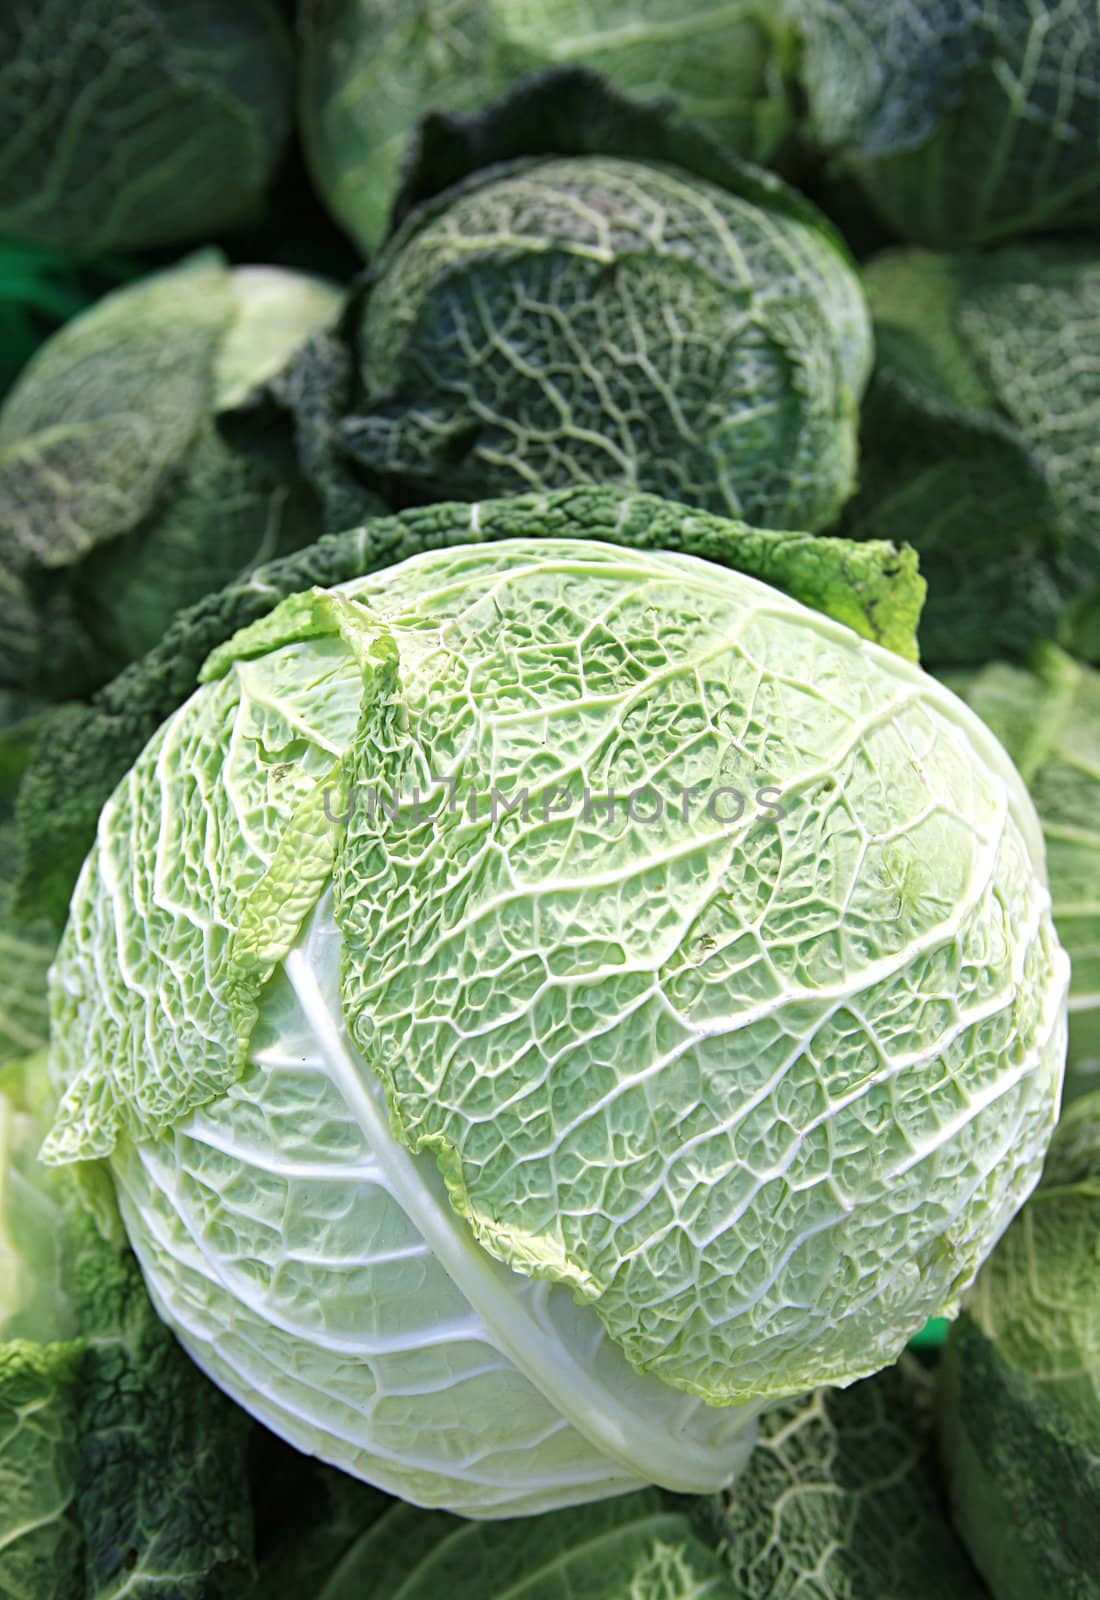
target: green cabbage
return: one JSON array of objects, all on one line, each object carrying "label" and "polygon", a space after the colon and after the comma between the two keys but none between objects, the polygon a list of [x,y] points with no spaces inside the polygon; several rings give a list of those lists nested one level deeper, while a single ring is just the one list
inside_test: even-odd
[{"label": "green cabbage", "polygon": [[[53,1162],[107,1158],[154,1302],[202,1367],[289,1441],[409,1499],[489,1518],[598,1499],[653,1480],[689,1492],[722,1486],[743,1466],[760,1405],[823,1382],[848,1382],[889,1362],[930,1314],[950,1310],[1034,1182],[1059,1101],[1067,972],[1050,920],[1037,820],[1019,777],[982,723],[917,668],[757,580],[688,556],[528,535],[540,502],[466,507],[468,529],[511,518],[519,538],[425,552],[380,573],[291,596],[211,652],[200,688],[164,723],[105,806],[53,973],[51,1069],[63,1098],[44,1149]],[[590,495],[586,504],[614,522],[694,518],[655,502]],[[822,574],[829,541],[809,542]]]},{"label": "green cabbage", "polygon": [[380,257],[362,316],[359,350],[365,396],[345,435],[358,460],[372,471],[422,494],[471,497],[587,483],[614,483],[658,493],[765,527],[819,530],[834,520],[855,481],[857,409],[871,362],[870,330],[860,287],[842,246],[813,208],[761,173],[733,167],[729,191],[666,167],[607,158],[573,158],[494,167],[412,214]]},{"label": "green cabbage", "polygon": [[1100,255],[1092,246],[1049,243],[1008,247],[983,255],[937,257],[914,251],[887,252],[871,261],[864,279],[874,318],[878,362],[863,412],[861,489],[844,516],[846,533],[909,541],[918,549],[930,592],[921,632],[922,656],[938,666],[979,663],[998,655],[1021,657],[1035,641],[1055,637],[1090,658],[1100,657],[1100,460],[1094,443],[1100,420]]},{"label": "green cabbage", "polygon": [[1095,228],[1100,221],[1100,14],[1094,0],[791,0],[791,11],[802,32],[802,72],[814,138],[858,176],[871,202],[902,237],[939,249],[958,249],[1052,228]]},{"label": "green cabbage", "polygon": [[769,160],[788,133],[791,113],[781,76],[777,10],[770,0],[699,0],[687,11],[675,0],[606,0],[598,7],[576,0],[559,0],[549,6],[534,0],[465,0],[445,8],[408,0],[317,0],[305,10],[300,110],[307,151],[316,183],[335,215],[366,250],[373,250],[384,237],[398,191],[411,163],[426,115],[444,112],[477,112],[515,86],[522,96],[532,75],[577,65],[591,71],[631,101],[661,103],[698,122],[723,147],[755,160]]},{"label": "green cabbage", "polygon": [[315,537],[318,506],[300,476],[290,425],[275,426],[266,412],[250,426],[250,413],[308,338],[335,321],[342,300],[337,289],[312,278],[272,268],[230,268],[210,251],[108,296],[57,332],[32,360],[0,409],[0,684],[60,698],[86,692],[157,641],[175,611],[260,561]]},{"label": "green cabbage", "polygon": [[0,235],[25,243],[87,255],[138,249],[202,237],[246,220],[257,210],[289,131],[293,60],[287,31],[270,0],[266,0],[35,0],[6,7],[0,34]]}]

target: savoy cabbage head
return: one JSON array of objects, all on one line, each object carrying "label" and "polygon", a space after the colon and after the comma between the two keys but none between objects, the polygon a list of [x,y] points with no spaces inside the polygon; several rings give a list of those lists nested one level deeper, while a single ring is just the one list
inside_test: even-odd
[{"label": "savoy cabbage head", "polygon": [[801,32],[801,74],[808,101],[810,130],[817,141],[857,176],[873,205],[900,236],[937,249],[956,249],[1051,229],[1095,228],[1100,219],[1100,14],[1094,0],[791,0],[790,11]]},{"label": "savoy cabbage head", "polygon": [[318,504],[301,476],[291,422],[259,404],[309,337],[336,321],[342,302],[341,292],[324,281],[272,267],[230,267],[212,250],[112,293],[66,325],[38,351],[0,408],[0,684],[57,699],[86,692],[157,641],[176,610],[271,556],[314,538]]},{"label": "savoy cabbage head", "polygon": [[871,366],[870,329],[861,289],[843,246],[813,207],[766,174],[734,166],[729,189],[663,166],[611,158],[564,158],[506,165],[480,173],[413,213],[380,256],[361,320],[359,351],[364,398],[345,435],[358,461],[379,476],[425,494],[472,497],[597,482],[642,488],[764,527],[818,530],[832,522],[855,484],[857,406]]},{"label": "savoy cabbage head", "polygon": [[[405,0],[314,0],[304,11],[300,116],[313,176],[333,213],[365,250],[374,250],[384,238],[403,181],[413,166],[425,118],[443,113],[479,113],[509,90],[526,95],[533,77],[577,66],[599,76],[579,120],[602,118],[600,82],[627,101],[670,108],[704,128],[721,147],[754,160],[767,161],[790,131],[790,108],[781,68],[783,26],[772,0],[697,0],[688,16],[677,0],[605,0],[598,6],[572,0],[548,6],[533,0],[469,0],[447,7],[410,4]],[[593,148],[599,148],[607,129],[594,120]]]},{"label": "savoy cabbage head", "polygon": [[198,238],[245,221],[257,210],[290,129],[293,57],[289,35],[273,0],[59,0],[6,6],[0,21],[0,235],[20,242],[88,255],[145,248]]},{"label": "savoy cabbage head", "polygon": [[[520,502],[432,509],[438,530],[461,515],[475,540],[511,524],[517,538],[425,552],[379,573],[292,595],[211,652],[198,690],[162,725],[104,807],[52,977],[52,1071],[62,1099],[44,1150],[54,1163],[106,1158],[155,1304],[202,1366],[246,1407],[295,1444],[409,1499],[489,1518],[609,1496],[654,1479],[681,1491],[719,1488],[743,1466],[760,1406],[822,1382],[846,1383],[889,1362],[929,1315],[950,1308],[1033,1185],[1059,1101],[1067,969],[1051,925],[1038,822],[1019,776],[978,718],[916,667],[754,578],[689,556],[530,535],[557,505]],[[589,520],[712,523],[654,502],[591,494]],[[829,541],[808,541],[827,604]]]},{"label": "savoy cabbage head", "polygon": [[1036,641],[1055,638],[1089,659],[1100,658],[1100,461],[1095,442],[1100,419],[1100,253],[1090,245],[1044,241],[978,254],[939,256],[907,250],[885,252],[870,261],[863,278],[874,320],[877,365],[862,413],[860,491],[844,513],[847,533],[910,542],[918,551],[930,591],[921,629],[922,656],[935,665],[978,664],[998,655],[1021,658]]}]

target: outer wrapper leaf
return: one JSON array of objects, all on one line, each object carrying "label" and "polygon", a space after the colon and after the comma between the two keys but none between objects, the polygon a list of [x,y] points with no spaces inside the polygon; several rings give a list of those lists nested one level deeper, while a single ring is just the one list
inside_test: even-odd
[{"label": "outer wrapper leaf", "polygon": [[1019,659],[1038,641],[1054,638],[1086,656],[1100,650],[1095,634],[1100,578],[1100,478],[1094,441],[1100,407],[1100,256],[1089,246],[1047,242],[967,256],[934,256],[915,251],[887,251],[869,264],[864,278],[875,322],[878,361],[862,417],[862,487],[842,518],[851,535],[908,539],[918,549],[931,592],[921,629],[922,654],[935,666],[968,665],[1002,655]]},{"label": "outer wrapper leaf", "polygon": [[975,672],[947,674],[945,681],[977,711],[1004,744],[1027,781],[1042,822],[1056,927],[1072,963],[1066,1094],[1070,1097],[1095,1087],[1100,1069],[1100,673],[1077,663],[1054,647],[1037,649],[1025,668],[997,662]]},{"label": "outer wrapper leaf", "polygon": [[996,1600],[1031,1600],[1038,1594],[1057,1600],[1091,1600],[1100,1566],[1100,1527],[1095,1514],[1100,1488],[1100,1095],[1093,1093],[1071,1106],[1056,1132],[1040,1185],[984,1268],[944,1352],[941,1405],[942,1444],[955,1520]]},{"label": "outer wrapper leaf", "polygon": [[74,1498],[78,1455],[75,1380],[85,1348],[78,1342],[40,1345],[25,1341],[0,1343],[0,1597],[4,1600],[71,1600],[82,1593],[82,1535]]},{"label": "outer wrapper leaf", "polygon": [[666,1509],[659,1495],[650,1491],[565,1511],[489,1525],[465,1523],[451,1517],[398,1506],[386,1513],[348,1554],[320,1590],[318,1600],[356,1600],[367,1589],[380,1600],[430,1600],[444,1592],[459,1600],[558,1600],[562,1595],[604,1600],[721,1600],[727,1593],[724,1575],[714,1552],[697,1537],[684,1513]]},{"label": "outer wrapper leaf", "polygon": [[1090,0],[1020,2],[1009,0],[794,0],[790,13],[802,32],[802,74],[808,98],[810,130],[817,141],[854,171],[874,205],[900,236],[940,249],[956,249],[1048,229],[1093,228],[1100,217],[1100,101],[1100,20]]},{"label": "outer wrapper leaf", "polygon": [[247,1499],[245,1454],[250,1422],[193,1367],[152,1307],[138,1267],[128,1249],[103,1240],[92,1218],[78,1205],[67,1210],[72,1254],[70,1285],[85,1350],[75,1391],[79,1445],[75,1507],[83,1531],[85,1590],[89,1600],[121,1594],[171,1600],[203,1600],[246,1579],[251,1561],[251,1509]]},{"label": "outer wrapper leaf", "polygon": [[228,9],[214,0],[192,0],[182,6],[159,0],[50,0],[40,5],[7,8],[0,52],[0,232],[12,239],[87,255],[138,249],[211,235],[248,219],[257,207],[280,153],[290,122],[292,59],[289,38],[274,7],[265,0],[238,0]]},{"label": "outer wrapper leaf", "polygon": [[471,112],[434,109],[418,126],[395,209],[394,226],[403,223],[411,210],[488,167],[532,157],[598,155],[668,165],[820,227],[824,219],[812,202],[766,167],[754,165],[736,149],[711,137],[701,124],[679,113],[669,101],[646,103],[624,97],[594,71],[571,66],[530,78],[488,105]]},{"label": "outer wrapper leaf", "polygon": [[[507,159],[523,153],[524,133],[540,124],[542,140],[565,136],[568,144],[542,143],[539,148],[611,150],[634,126],[666,121],[704,128],[717,146],[763,162],[775,155],[790,130],[792,121],[781,61],[781,19],[764,0],[700,0],[687,19],[674,0],[647,0],[640,6],[617,0],[596,9],[568,1],[550,10],[536,4],[476,0],[446,12],[416,13],[394,0],[313,0],[303,15],[304,52],[301,95],[302,128],[315,182],[339,220],[368,252],[384,237],[399,189],[424,166],[424,142],[434,143],[427,125],[458,120]],[[586,69],[587,93],[570,101],[579,66]],[[557,104],[568,101],[570,114],[557,122]],[[524,100],[531,102],[530,112],[511,116]]]},{"label": "outer wrapper leaf", "polygon": [[935,1459],[931,1379],[909,1358],[847,1390],[822,1390],[776,1407],[762,1416],[760,1439],[744,1475],[721,1501],[703,1503],[696,1514],[705,1532],[719,1539],[735,1600],[927,1600],[982,1600],[984,1589],[950,1522]]},{"label": "outer wrapper leaf", "polygon": [[152,1307],[135,1259],[122,1239],[109,1178],[99,1168],[53,1173],[36,1159],[40,1115],[50,1107],[40,1060],[7,1067],[0,1084],[0,1540],[0,1595],[5,1600],[117,1600],[121,1595],[176,1600],[213,1600],[226,1580],[240,1585],[251,1570],[252,1524],[244,1467],[250,1423],[194,1369]]}]

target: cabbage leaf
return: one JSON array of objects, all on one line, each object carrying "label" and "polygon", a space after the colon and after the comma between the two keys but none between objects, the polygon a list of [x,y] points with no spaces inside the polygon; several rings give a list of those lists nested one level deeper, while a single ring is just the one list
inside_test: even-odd
[{"label": "cabbage leaf", "polygon": [[174,612],[252,566],[308,540],[321,517],[297,462],[292,421],[264,414],[257,429],[249,429],[250,410],[272,388],[303,343],[335,321],[341,305],[340,291],[318,280],[273,268],[231,268],[212,250],[114,292],[63,327],[38,351],[0,408],[0,684],[58,699],[85,694],[157,641]]},{"label": "cabbage leaf", "polygon": [[1046,242],[1008,247],[983,255],[940,256],[893,250],[873,259],[863,275],[874,319],[878,360],[863,412],[861,487],[842,518],[845,533],[910,541],[918,550],[931,593],[921,627],[922,655],[935,666],[978,664],[998,655],[1019,659],[1037,642],[1054,638],[1089,659],[1100,655],[1100,481],[1095,440],[1100,410],[1100,255],[1089,245]]},{"label": "cabbage leaf", "polygon": [[1100,1524],[1094,1515],[1100,1490],[1100,1095],[1094,1092],[1072,1103],[1056,1131],[1039,1186],[984,1267],[946,1347],[942,1380],[941,1424],[949,1490],[956,1522],[995,1600],[1091,1600],[1100,1568]]},{"label": "cabbage leaf", "polygon": [[909,1356],[896,1366],[844,1390],[820,1390],[774,1407],[761,1417],[759,1442],[744,1474],[722,1499],[701,1505],[695,1516],[718,1539],[731,1581],[731,1600],[928,1600],[983,1600],[984,1589],[950,1522],[934,1448],[934,1380]]},{"label": "cabbage leaf", "polygon": [[108,1179],[100,1171],[51,1173],[35,1155],[49,1109],[42,1060],[8,1064],[0,1076],[0,1595],[6,1600],[112,1600],[124,1594],[139,1600],[208,1600],[230,1592],[251,1570],[252,1526],[245,1467],[248,1420],[224,1400],[185,1358],[150,1304],[136,1261],[121,1239]]},{"label": "cabbage leaf", "polygon": [[809,104],[809,126],[818,143],[856,173],[872,203],[903,238],[939,249],[959,249],[1035,231],[1095,228],[1100,216],[1100,22],[1094,0],[792,0],[791,12],[802,33],[801,73]]},{"label": "cabbage leaf", "polygon": [[1025,667],[999,662],[971,672],[947,674],[949,686],[969,702],[1006,747],[1029,786],[1042,823],[1055,920],[1061,942],[1071,958],[1070,1017],[1066,1093],[1073,1095],[1095,1086],[1100,1069],[1100,674],[1051,646],[1038,648]]},{"label": "cabbage leaf", "polygon": [[25,243],[90,255],[146,248],[206,236],[248,220],[257,209],[289,132],[293,60],[287,30],[269,0],[187,0],[45,0],[6,8],[0,54],[0,234]]},{"label": "cabbage leaf", "polygon": [[458,112],[492,116],[492,103],[509,92],[521,99],[546,82],[552,97],[568,68],[579,66],[594,74],[594,90],[576,106],[580,130],[588,126],[595,149],[605,135],[599,89],[605,83],[628,104],[655,105],[699,124],[722,147],[751,159],[768,160],[781,145],[793,122],[782,73],[782,22],[768,0],[697,0],[688,13],[674,0],[593,4],[588,0],[558,0],[551,8],[528,0],[469,0],[443,9],[387,0],[315,0],[303,14],[304,50],[300,102],[306,147],[315,181],[337,218],[367,251],[374,251],[386,233],[396,197],[417,155],[425,119]]}]

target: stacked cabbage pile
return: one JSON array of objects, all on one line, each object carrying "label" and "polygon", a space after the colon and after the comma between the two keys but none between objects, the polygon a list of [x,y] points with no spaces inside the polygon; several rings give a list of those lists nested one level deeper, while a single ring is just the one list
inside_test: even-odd
[{"label": "stacked cabbage pile", "polygon": [[603,1600],[1090,1600],[1100,1573],[1100,211],[1100,22],[1086,0],[716,0],[546,7],[523,0],[311,0],[311,4],[49,0],[0,22],[0,314],[14,330],[0,408],[0,1600],[396,1599]]}]

